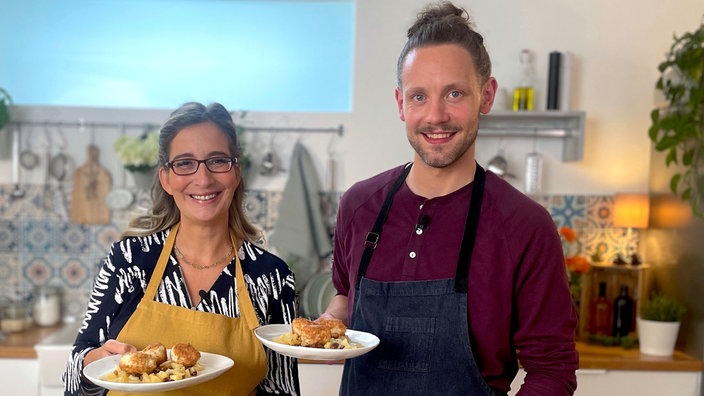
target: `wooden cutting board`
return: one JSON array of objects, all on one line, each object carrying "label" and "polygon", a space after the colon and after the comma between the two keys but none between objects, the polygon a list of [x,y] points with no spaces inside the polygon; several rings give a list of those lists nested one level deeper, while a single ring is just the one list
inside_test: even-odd
[{"label": "wooden cutting board", "polygon": [[80,224],[107,224],[110,220],[110,209],[104,204],[105,197],[110,190],[112,183],[110,173],[99,162],[99,148],[94,145],[89,145],[87,149],[87,162],[75,170],[73,177],[73,182],[71,208],[70,215],[72,222]]}]

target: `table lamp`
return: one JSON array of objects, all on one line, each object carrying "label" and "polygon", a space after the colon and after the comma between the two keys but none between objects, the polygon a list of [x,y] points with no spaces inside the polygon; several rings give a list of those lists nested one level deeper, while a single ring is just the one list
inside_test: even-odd
[{"label": "table lamp", "polygon": [[666,229],[681,228],[688,227],[691,223],[693,215],[691,205],[672,194],[656,194],[651,197],[650,224],[648,225],[652,228]]},{"label": "table lamp", "polygon": [[613,227],[627,228],[625,236],[621,238],[619,252],[626,253],[626,243],[631,237],[633,228],[643,229],[648,227],[649,222],[650,208],[649,195],[643,194],[617,193],[614,198],[613,219]]}]

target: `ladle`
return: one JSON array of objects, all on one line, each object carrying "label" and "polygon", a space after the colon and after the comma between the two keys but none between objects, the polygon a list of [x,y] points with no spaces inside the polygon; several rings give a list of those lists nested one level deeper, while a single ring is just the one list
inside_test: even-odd
[{"label": "ladle", "polygon": [[513,175],[508,172],[508,163],[504,156],[504,149],[500,148],[495,156],[488,161],[487,165],[487,169],[491,171],[500,177],[504,178],[507,177],[513,177]]},{"label": "ladle", "polygon": [[12,176],[14,184],[14,187],[10,194],[12,198],[18,199],[24,197],[25,191],[21,188],[19,180],[19,173],[20,169],[19,158],[19,129],[16,128],[13,132],[12,149]]},{"label": "ladle", "polygon": [[261,161],[259,173],[264,176],[272,176],[279,172],[282,168],[280,163],[280,159],[274,149],[274,136],[272,135],[269,143],[269,147],[267,151],[263,156]]},{"label": "ladle", "polygon": [[[32,136],[33,136],[31,131],[29,131],[25,140],[25,145],[27,148],[21,151],[19,155],[19,161],[23,168],[27,170],[31,170],[35,168],[39,163],[39,156],[32,150],[31,141]],[[21,128],[18,124],[17,128],[20,129]]]}]

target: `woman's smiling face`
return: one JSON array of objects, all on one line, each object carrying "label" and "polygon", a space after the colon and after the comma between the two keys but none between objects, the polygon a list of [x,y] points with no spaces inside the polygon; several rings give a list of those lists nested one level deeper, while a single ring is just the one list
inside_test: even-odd
[{"label": "woman's smiling face", "polygon": [[[209,171],[204,163],[200,163],[196,173],[189,175],[177,175],[171,170],[161,168],[159,172],[159,179],[165,191],[172,196],[181,213],[181,221],[200,223],[205,223],[223,221],[227,222],[229,209],[233,199],[235,191],[241,181],[237,167],[233,165],[229,172],[215,173]],[[189,126],[178,132],[171,142],[169,153],[169,161],[181,159],[189,159],[204,160],[216,157],[233,157],[229,149],[230,145],[226,136],[215,123],[208,122]]]}]

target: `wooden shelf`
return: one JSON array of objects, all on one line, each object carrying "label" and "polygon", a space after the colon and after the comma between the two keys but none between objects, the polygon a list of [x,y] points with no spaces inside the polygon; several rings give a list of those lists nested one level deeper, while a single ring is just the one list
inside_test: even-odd
[{"label": "wooden shelf", "polygon": [[583,159],[584,140],[585,112],[547,111],[493,111],[488,114],[481,116],[479,129],[482,137],[514,137],[548,139],[562,139],[562,161],[577,161]]}]

